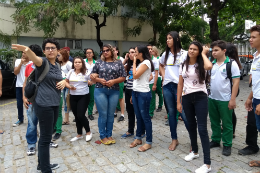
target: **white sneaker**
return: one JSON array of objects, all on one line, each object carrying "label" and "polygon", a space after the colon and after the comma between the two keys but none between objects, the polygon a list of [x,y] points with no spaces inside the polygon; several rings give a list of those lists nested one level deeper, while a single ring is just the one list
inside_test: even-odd
[{"label": "white sneaker", "polygon": [[199,154],[195,155],[193,151],[189,153],[190,154],[184,157],[186,158],[183,158],[187,161],[190,161],[194,159],[199,157]]},{"label": "white sneaker", "polygon": [[75,137],[70,140],[71,142],[76,141],[80,139],[83,139],[83,136],[79,137]]},{"label": "white sneaker", "polygon": [[86,142],[90,141],[92,138],[92,132],[90,135],[86,135]]},{"label": "white sneaker", "polygon": [[204,165],[203,165],[199,168],[195,170],[195,173],[207,173],[211,171],[211,166],[209,169],[205,163]]}]

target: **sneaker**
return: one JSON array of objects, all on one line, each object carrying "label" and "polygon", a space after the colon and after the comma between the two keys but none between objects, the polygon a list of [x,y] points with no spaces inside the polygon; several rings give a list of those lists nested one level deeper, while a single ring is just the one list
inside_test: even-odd
[{"label": "sneaker", "polygon": [[77,137],[77,136],[73,138],[69,141],[73,142],[76,141],[80,139],[83,139],[83,136]]},{"label": "sneaker", "polygon": [[115,114],[114,112],[114,118],[118,117],[117,116],[116,112]]},{"label": "sneaker", "polygon": [[[55,170],[55,169],[59,168],[59,164],[50,164],[50,166],[51,170]],[[37,168],[37,172],[40,173],[41,173],[40,166],[38,164]]]},{"label": "sneaker", "polygon": [[94,118],[92,114],[90,115],[88,115],[88,117],[90,120],[94,120]]},{"label": "sneaker", "polygon": [[258,149],[259,150],[254,150],[252,147],[248,146],[238,151],[238,154],[243,155],[248,155],[255,154],[260,150]]},{"label": "sneaker", "polygon": [[162,107],[157,107],[159,108],[155,111],[157,112],[161,112],[162,111]]},{"label": "sneaker", "polygon": [[169,121],[168,119],[165,123],[166,126],[169,126]]},{"label": "sneaker", "polygon": [[90,141],[92,138],[92,132],[90,135],[86,135],[86,142]]},{"label": "sneaker", "polygon": [[222,154],[226,156],[232,155],[231,154],[231,147],[227,146],[223,146],[223,149]]},{"label": "sneaker", "polygon": [[57,148],[58,146],[58,144],[51,141],[50,143],[50,147],[53,148]]},{"label": "sneaker", "polygon": [[35,155],[36,151],[37,150],[33,147],[32,146],[29,150],[28,148],[27,154],[28,156]]},{"label": "sneaker", "polygon": [[190,154],[184,157],[186,158],[183,158],[187,161],[190,161],[194,159],[199,158],[199,154],[195,155],[193,151],[189,153]]},{"label": "sneaker", "polygon": [[118,122],[123,121],[124,121],[124,117],[122,116],[121,115],[118,119]]},{"label": "sneaker", "polygon": [[17,122],[13,124],[13,127],[16,127],[24,123],[19,120]]},{"label": "sneaker", "polygon": [[122,135],[121,138],[125,139],[125,138],[135,135],[132,133],[133,134],[130,133],[128,134],[126,133]]},{"label": "sneaker", "polygon": [[53,138],[53,141],[58,140],[60,138],[61,134],[62,133],[56,133]]},{"label": "sneaker", "polygon": [[210,143],[210,148],[220,147],[220,144],[216,142],[212,141]]},{"label": "sneaker", "polygon": [[199,168],[195,170],[195,173],[207,173],[211,171],[211,166],[209,169],[205,163],[204,165],[203,165]]}]

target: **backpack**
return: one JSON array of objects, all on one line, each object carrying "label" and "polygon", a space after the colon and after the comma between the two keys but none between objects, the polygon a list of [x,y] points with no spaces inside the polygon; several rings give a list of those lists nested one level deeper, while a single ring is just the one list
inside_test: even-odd
[{"label": "backpack", "polygon": [[49,64],[47,61],[45,67],[43,71],[37,80],[37,72],[39,72],[35,69],[33,70],[27,79],[25,88],[24,89],[24,94],[26,98],[27,98],[29,102],[33,103],[35,100],[37,94],[38,88],[43,79],[44,79],[49,71],[50,67],[49,68]]},{"label": "backpack", "polygon": [[[230,58],[230,62],[227,62],[226,65],[226,69],[227,75],[226,79],[229,79],[230,80],[231,88],[231,92],[232,94],[232,89],[233,85],[232,80],[232,70],[231,72],[232,62],[235,60],[231,59]],[[239,94],[240,90],[238,87],[238,92],[236,98]],[[212,63],[213,65],[216,63]]]}]

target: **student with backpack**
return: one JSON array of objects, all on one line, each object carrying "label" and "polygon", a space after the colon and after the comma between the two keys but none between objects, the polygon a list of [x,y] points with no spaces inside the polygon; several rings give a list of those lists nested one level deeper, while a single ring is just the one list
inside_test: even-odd
[{"label": "student with backpack", "polygon": [[206,55],[209,49],[210,48],[204,47],[199,43],[195,41],[190,44],[188,52],[187,58],[179,69],[179,80],[177,96],[177,108],[179,112],[182,112],[182,104],[183,104],[183,108],[185,111],[186,116],[189,126],[189,134],[191,142],[192,150],[185,158],[186,161],[191,161],[194,159],[199,157],[198,151],[197,136],[197,126],[199,133],[203,150],[204,158],[204,165],[194,171],[197,173],[206,173],[211,171],[211,166],[209,140],[207,128],[208,106],[208,101],[206,83],[209,77],[207,70],[211,70],[212,64],[208,59]]},{"label": "student with backpack", "polygon": [[[213,63],[213,67],[211,71],[210,86],[210,93],[208,103],[210,121],[211,121],[212,136],[211,137],[212,141],[210,143],[210,148],[219,147],[221,139],[223,143],[223,149],[222,154],[228,157],[231,153],[232,142],[233,136],[233,132],[232,113],[234,108],[236,108],[236,98],[238,91],[239,84],[240,78],[240,73],[238,65],[235,61],[226,56],[225,57],[226,49],[226,44],[223,40],[214,41],[211,45],[212,51],[212,56],[216,59],[211,63]],[[221,123],[222,121],[223,132],[221,133]]]},{"label": "student with backpack", "polygon": [[57,120],[59,110],[59,106],[61,97],[61,90],[64,89],[66,82],[62,77],[61,71],[59,67],[58,63],[55,62],[60,46],[56,40],[52,38],[48,38],[43,41],[42,48],[44,53],[46,57],[40,57],[36,56],[34,52],[26,46],[15,44],[12,45],[12,49],[15,49],[19,51],[23,51],[35,65],[36,76],[37,80],[44,71],[46,65],[49,66],[48,73],[42,81],[36,91],[36,95],[35,99],[33,103],[33,108],[37,117],[39,121],[40,132],[40,136],[38,144],[38,163],[37,170],[44,172],[52,172],[52,169],[58,168],[60,166],[57,164],[50,164],[50,145],[52,137],[53,129],[53,124],[55,124]]}]

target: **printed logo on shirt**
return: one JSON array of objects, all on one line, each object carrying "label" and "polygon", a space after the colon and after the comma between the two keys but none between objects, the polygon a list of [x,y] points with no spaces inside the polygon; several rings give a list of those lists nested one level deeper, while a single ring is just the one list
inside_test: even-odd
[{"label": "printed logo on shirt", "polygon": [[193,80],[192,84],[193,82],[193,86],[197,85],[198,83],[198,81],[197,80]]},{"label": "printed logo on shirt", "polygon": [[223,72],[226,72],[226,69],[223,69]]}]

